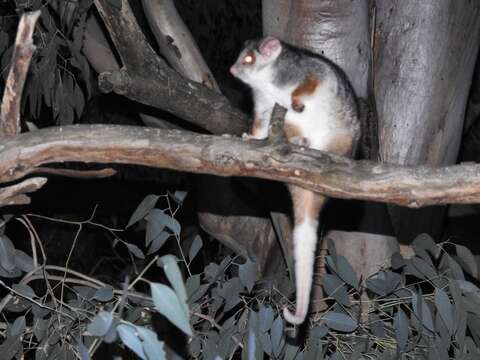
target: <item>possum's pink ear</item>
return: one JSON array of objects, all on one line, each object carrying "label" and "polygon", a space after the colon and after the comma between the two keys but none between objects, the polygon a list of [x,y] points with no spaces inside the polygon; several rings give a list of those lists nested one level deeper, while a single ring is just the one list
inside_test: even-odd
[{"label": "possum's pink ear", "polygon": [[269,58],[274,57],[275,57],[280,53],[281,49],[281,44],[279,40],[273,37],[266,37],[261,43],[259,47],[259,50],[261,54]]}]

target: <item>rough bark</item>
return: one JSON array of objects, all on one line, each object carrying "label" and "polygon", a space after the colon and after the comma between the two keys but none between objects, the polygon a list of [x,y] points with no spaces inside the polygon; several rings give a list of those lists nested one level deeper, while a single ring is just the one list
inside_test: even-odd
[{"label": "rough bark", "polygon": [[173,0],[142,0],[142,4],[144,8],[146,17],[149,23],[158,45],[161,53],[172,67],[188,79],[201,83],[219,92],[219,87],[215,80],[189,30],[179,15],[175,6]]},{"label": "rough bark", "polygon": [[368,0],[353,1],[345,0],[317,0],[303,1],[281,0],[268,0],[263,2],[263,18],[264,34],[276,36],[294,45],[309,49],[314,52],[324,55],[339,65],[347,74],[358,96],[363,98],[367,98],[367,79],[370,54],[369,35],[369,17]]},{"label": "rough bark", "polygon": [[[454,163],[457,158],[472,75],[480,41],[480,2],[442,0],[410,1],[377,0],[377,23],[375,37],[375,91],[379,120],[380,159],[385,162],[412,165],[426,164],[436,166]],[[435,237],[441,229],[444,209],[435,208],[412,212],[401,208],[389,207],[399,240],[410,241],[417,233],[427,231]]]},{"label": "rough bark", "polygon": [[188,132],[123,126],[84,125],[49,128],[22,134],[4,140],[0,152],[0,182],[10,182],[36,171],[36,167],[49,163],[71,162],[133,164],[190,172],[226,176],[255,177],[294,184],[332,197],[361,199],[386,202],[415,207],[435,204],[480,202],[480,166],[468,164],[440,168],[420,167],[406,167],[363,161],[356,161],[311,149],[292,146],[290,151],[284,151],[290,145],[271,145],[266,141],[245,140],[228,136],[199,135]]},{"label": "rough bark", "polygon": [[34,177],[25,180],[19,183],[6,187],[0,189],[0,207],[12,205],[23,205],[30,204],[31,199],[25,194],[37,191],[45,185],[47,181],[47,179],[43,177]]},{"label": "rough bark", "polygon": [[[296,1],[292,0],[263,0],[263,22],[265,34],[276,36],[292,44],[325,56],[340,66],[346,73],[358,97],[366,99],[371,93],[370,82],[371,56],[370,37],[369,1],[325,0]],[[361,231],[374,232],[381,232],[390,226],[383,204],[362,203],[357,212],[352,211],[353,207],[343,204],[332,214],[324,211],[321,218],[325,224],[325,218],[344,217],[346,212],[351,216],[361,219],[356,229]],[[366,124],[366,120],[376,120],[373,116],[366,116],[374,112],[366,106],[368,101],[361,100],[361,115],[363,133],[362,150],[363,155],[369,155],[373,160],[376,156],[376,133],[376,122]],[[343,242],[339,247],[340,254],[348,249],[354,253],[365,253],[365,243],[359,239],[359,233],[345,233],[342,237]],[[374,257],[393,253],[395,249],[390,242],[382,242],[383,251],[367,255],[372,263],[385,260]],[[322,289],[318,286],[314,286],[313,293],[313,298],[323,298]],[[365,274],[369,269],[362,264],[357,262],[356,273]],[[318,261],[316,273],[322,275],[322,263]],[[322,305],[317,302],[314,310],[321,310]],[[348,238],[348,246],[344,245]],[[317,284],[322,282],[315,280]]]},{"label": "rough bark", "polygon": [[232,107],[226,98],[205,86],[186,79],[168,66],[153,50],[149,45],[140,29],[126,0],[122,0],[122,8],[110,4],[108,0],[95,0],[96,5],[108,30],[117,51],[121,59],[123,67],[119,71],[107,72],[100,75],[100,88],[104,91],[113,91],[143,104],[163,109],[176,115],[213,133],[229,133],[240,134],[246,131],[249,121],[245,115],[237,109]]},{"label": "rough bark", "polygon": [[33,44],[32,38],[36,23],[40,15],[40,11],[24,14],[21,18],[18,27],[17,35],[15,41],[10,70],[6,82],[2,101],[0,109],[0,137],[17,135],[20,131],[20,108],[21,96],[32,56],[36,48]]}]

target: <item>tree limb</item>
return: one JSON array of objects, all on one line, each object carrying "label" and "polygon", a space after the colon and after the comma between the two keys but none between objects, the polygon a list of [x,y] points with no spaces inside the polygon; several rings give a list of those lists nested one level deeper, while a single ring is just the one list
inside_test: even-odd
[{"label": "tree limb", "polygon": [[113,5],[107,0],[95,0],[96,5],[110,34],[123,63],[123,68],[119,71],[115,71],[101,74],[100,81],[100,89],[105,92],[112,91],[144,104],[168,111],[185,120],[200,126],[213,133],[221,134],[226,133],[241,134],[247,130],[249,121],[245,114],[230,105],[229,101],[225,97],[206,87],[193,81],[189,81],[173,70],[156,54],[147,42],[138,25],[127,1],[123,0],[121,9]]},{"label": "tree limb", "polygon": [[266,141],[244,140],[227,136],[198,135],[186,132],[122,126],[84,125],[49,128],[5,139],[0,150],[0,182],[13,181],[36,171],[36,167],[48,163],[71,161],[103,163],[134,164],[189,172],[228,176],[256,177],[294,184],[332,197],[358,199],[392,203],[410,207],[452,203],[480,203],[480,165],[466,164],[440,168],[420,167],[408,167],[352,160],[319,151],[292,146],[292,151],[282,156],[278,154],[276,146],[269,145]]},{"label": "tree limb", "polygon": [[35,12],[23,14],[19,22],[10,69],[6,82],[0,110],[0,137],[15,135],[20,132],[20,108],[21,96],[32,56],[36,48],[33,44],[32,38],[36,23],[40,14],[40,10]]},{"label": "tree limb", "polygon": [[178,13],[173,0],[142,0],[145,15],[149,23],[151,29],[157,41],[161,53],[172,67],[188,79],[201,83],[218,92],[221,92],[202,55],[189,30]]},{"label": "tree limb", "polygon": [[6,187],[0,189],[0,207],[11,205],[23,205],[30,204],[30,198],[24,193],[30,193],[36,191],[45,185],[47,181],[47,179],[43,177],[33,177],[25,180],[17,184]]}]

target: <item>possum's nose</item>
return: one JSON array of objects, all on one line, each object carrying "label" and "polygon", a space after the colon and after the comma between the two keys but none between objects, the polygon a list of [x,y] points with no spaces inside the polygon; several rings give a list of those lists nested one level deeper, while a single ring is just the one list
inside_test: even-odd
[{"label": "possum's nose", "polygon": [[233,64],[230,68],[230,73],[234,76],[236,76],[238,73],[238,68],[234,65]]}]

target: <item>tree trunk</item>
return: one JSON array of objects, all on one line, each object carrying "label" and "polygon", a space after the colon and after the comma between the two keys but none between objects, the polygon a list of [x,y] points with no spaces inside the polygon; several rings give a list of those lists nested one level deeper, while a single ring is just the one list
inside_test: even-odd
[{"label": "tree trunk", "polygon": [[[456,161],[462,133],[465,110],[480,39],[480,2],[441,0],[411,1],[377,0],[376,5],[375,54],[375,70],[374,74],[376,106],[378,111],[380,157],[382,161],[407,165],[418,165],[423,164],[435,166],[451,164]],[[437,238],[442,229],[445,207],[437,207],[415,210],[388,206],[398,239],[403,242],[411,241],[415,235],[425,231]]]},{"label": "tree trunk", "polygon": [[[290,0],[263,0],[263,22],[265,35],[273,35],[293,45],[304,48],[325,56],[340,66],[346,73],[358,97],[367,98],[370,61],[370,40],[369,7],[368,0],[355,1],[321,0],[300,1]],[[371,247],[366,247],[365,239],[368,235],[360,233],[341,232],[341,237],[332,236],[338,253],[346,255],[354,253],[365,253],[371,264],[385,264],[385,258],[397,250],[397,244],[393,241],[376,241],[377,252],[370,252]],[[390,226],[383,225],[386,221],[377,221],[382,215],[385,220],[385,207],[381,205],[362,204],[359,211],[372,210],[376,212],[369,212],[362,218],[363,226],[354,226],[363,230],[372,228],[372,223],[375,232]],[[346,218],[344,213],[351,214],[352,210],[351,204],[343,203],[340,210],[336,205],[327,208],[329,218],[336,217]],[[357,273],[365,275],[373,270],[365,264],[357,261],[354,265]],[[318,298],[322,296],[321,289],[318,285],[313,291],[313,297]],[[321,274],[324,270],[318,268],[316,273]],[[372,221],[372,213],[376,217],[376,221]],[[325,214],[320,217],[324,222]],[[316,267],[322,267],[320,262]],[[343,241],[336,241],[339,237]],[[312,310],[318,310],[320,306]]]}]

